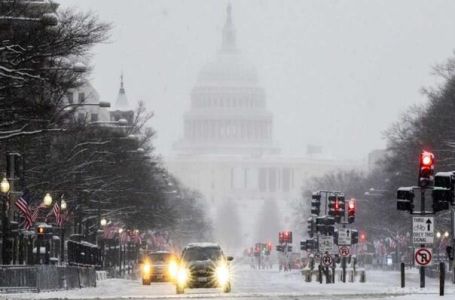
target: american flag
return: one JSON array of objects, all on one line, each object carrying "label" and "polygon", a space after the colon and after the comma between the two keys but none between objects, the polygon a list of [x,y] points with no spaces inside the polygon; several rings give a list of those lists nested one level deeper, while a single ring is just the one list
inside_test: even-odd
[{"label": "american flag", "polygon": [[39,215],[40,210],[41,208],[45,208],[45,205],[42,203],[40,203],[40,204],[36,206],[32,213],[32,222],[35,223]]},{"label": "american flag", "polygon": [[61,226],[63,222],[63,219],[61,214],[61,210],[59,205],[56,201],[53,207],[53,212],[55,217],[56,223],[59,226]]},{"label": "american flag", "polygon": [[24,225],[25,230],[29,230],[33,224],[33,221],[31,212],[29,206],[30,195],[26,190],[21,197],[17,200],[16,199],[15,205],[22,216],[25,220]]}]

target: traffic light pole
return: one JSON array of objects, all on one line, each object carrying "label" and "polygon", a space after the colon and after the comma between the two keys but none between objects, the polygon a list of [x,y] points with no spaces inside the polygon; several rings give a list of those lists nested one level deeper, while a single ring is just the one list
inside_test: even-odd
[{"label": "traffic light pole", "polygon": [[[425,286],[425,268],[424,266],[420,266],[420,271],[419,269],[420,277],[420,288],[424,288]],[[425,189],[422,188],[421,191],[421,215],[425,216]],[[421,244],[421,247],[424,248],[425,246],[425,244]]]}]

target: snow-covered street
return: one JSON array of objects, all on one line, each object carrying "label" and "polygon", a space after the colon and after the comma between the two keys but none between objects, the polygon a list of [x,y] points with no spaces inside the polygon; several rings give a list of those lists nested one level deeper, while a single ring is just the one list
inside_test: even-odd
[{"label": "snow-covered street", "polygon": [[[438,292],[438,282],[434,279],[427,278],[427,286],[424,290],[419,288],[417,271],[408,271],[405,289],[400,289],[399,272],[368,271],[367,276],[367,283],[352,283],[320,284],[316,282],[306,283],[300,273],[296,271],[285,273],[274,270],[252,270],[245,266],[238,266],[235,270],[232,294],[223,294],[215,289],[199,289],[187,290],[185,295],[176,295],[174,285],[166,283],[155,283],[150,286],[144,286],[137,280],[110,279],[99,282],[97,287],[75,290],[35,293],[27,293],[2,295],[0,299],[142,299],[189,298],[256,299],[297,299],[303,297],[310,299],[391,299],[405,300],[409,299],[440,299]],[[451,298],[455,296],[455,285],[450,282],[446,282],[446,297]]]}]

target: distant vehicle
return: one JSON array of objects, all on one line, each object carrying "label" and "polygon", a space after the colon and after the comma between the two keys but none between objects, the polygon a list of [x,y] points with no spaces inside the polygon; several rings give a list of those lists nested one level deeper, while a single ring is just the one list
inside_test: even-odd
[{"label": "distant vehicle", "polygon": [[228,293],[231,291],[231,276],[230,263],[233,259],[233,257],[226,257],[218,244],[212,243],[191,243],[186,246],[182,253],[176,279],[176,290],[177,294],[183,294],[186,287],[187,288],[221,288],[223,292]]},{"label": "distant vehicle", "polygon": [[145,254],[141,261],[141,269],[142,285],[149,285],[153,282],[158,281],[174,281],[177,274],[178,265],[177,264],[177,257],[173,253],[166,251],[158,251]]}]

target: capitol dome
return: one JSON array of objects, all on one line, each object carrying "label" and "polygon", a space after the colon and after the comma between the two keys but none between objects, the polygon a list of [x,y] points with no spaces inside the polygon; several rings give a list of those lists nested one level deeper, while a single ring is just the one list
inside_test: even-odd
[{"label": "capitol dome", "polygon": [[211,85],[216,84],[218,85],[223,84],[243,84],[256,85],[258,82],[258,76],[256,68],[245,60],[243,58],[238,52],[230,53],[225,53],[221,52],[218,55],[216,60],[203,67],[198,76],[197,86]]},{"label": "capitol dome", "polygon": [[246,61],[237,49],[235,30],[232,22],[231,7],[228,4],[226,21],[222,34],[222,43],[215,60],[203,67],[200,72],[195,85],[191,93],[191,101],[190,110],[184,114],[184,138],[175,145],[175,149],[182,154],[217,154],[260,155],[266,153],[274,153],[279,150],[273,145],[272,131],[273,127],[273,116],[266,108],[265,90],[258,84],[258,75],[255,67]]}]

